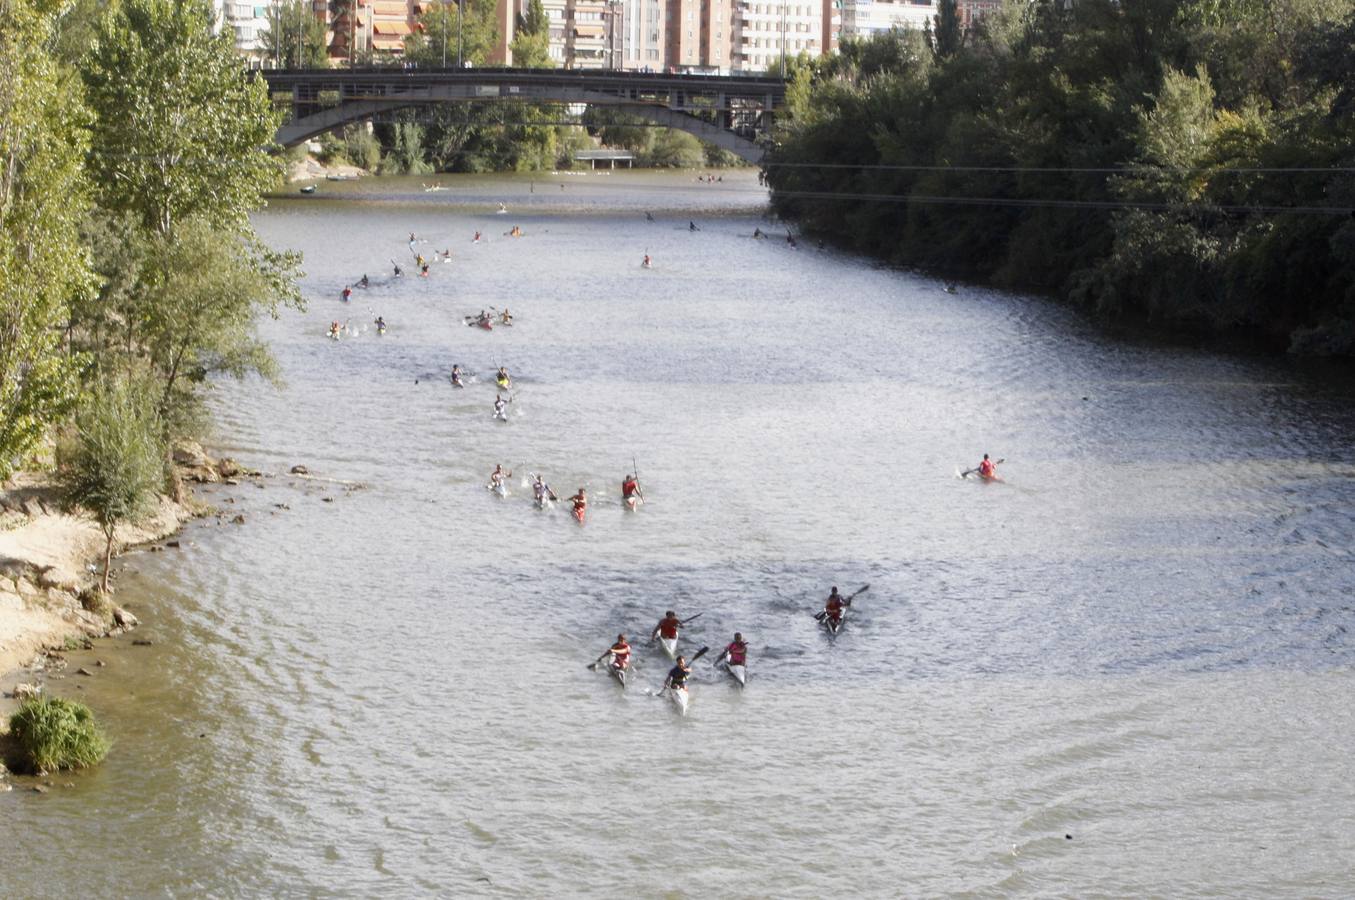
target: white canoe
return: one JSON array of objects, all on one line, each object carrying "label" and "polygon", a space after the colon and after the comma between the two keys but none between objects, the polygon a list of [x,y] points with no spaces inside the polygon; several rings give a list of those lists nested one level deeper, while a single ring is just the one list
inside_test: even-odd
[{"label": "white canoe", "polygon": [[689,696],[687,688],[670,688],[668,692],[670,698],[677,710],[679,714],[685,716],[687,712],[689,703]]},{"label": "white canoe", "polygon": [[726,668],[733,679],[742,687],[746,685],[747,674],[745,665],[736,665],[727,663]]},{"label": "white canoe", "polygon": [[676,660],[678,637],[670,638],[659,637],[659,643],[664,653],[671,659]]}]

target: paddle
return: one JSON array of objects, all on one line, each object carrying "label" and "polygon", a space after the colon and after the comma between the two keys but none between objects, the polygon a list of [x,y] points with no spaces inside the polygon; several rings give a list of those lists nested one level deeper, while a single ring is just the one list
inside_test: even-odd
[{"label": "paddle", "polygon": [[[975,467],[961,473],[961,478],[965,478],[972,473],[979,471],[979,467]],[[994,467],[1005,462],[1005,458],[1001,458],[993,462]]]},{"label": "paddle", "polygon": [[639,485],[638,464],[635,457],[634,454],[632,459],[633,465],[632,472],[636,482],[636,493],[643,501],[643,492]]},{"label": "paddle", "polygon": [[[704,655],[708,652],[710,646],[702,646],[691,658],[686,661],[689,668]],[[660,693],[660,694],[671,689],[668,685],[668,680],[666,677],[664,686]]]},{"label": "paddle", "polygon": [[[844,599],[843,606],[850,606],[853,599],[857,596],[869,590],[871,584],[867,584]],[[827,615],[827,609],[820,611],[814,615],[815,620],[822,622]]]}]

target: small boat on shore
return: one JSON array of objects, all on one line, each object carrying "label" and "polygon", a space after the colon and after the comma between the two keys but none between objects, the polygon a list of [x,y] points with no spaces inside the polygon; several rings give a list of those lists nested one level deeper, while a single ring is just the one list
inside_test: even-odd
[{"label": "small boat on shore", "polygon": [[357,181],[359,176],[353,174],[326,174],[326,180],[335,182],[346,181]]},{"label": "small boat on shore", "polygon": [[309,195],[315,193],[317,189],[317,185],[307,185],[300,188],[299,191],[302,194]]}]

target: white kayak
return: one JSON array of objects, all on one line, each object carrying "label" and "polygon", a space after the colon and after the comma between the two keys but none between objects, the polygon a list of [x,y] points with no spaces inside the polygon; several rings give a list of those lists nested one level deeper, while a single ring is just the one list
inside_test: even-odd
[{"label": "white kayak", "polygon": [[659,637],[659,643],[664,653],[671,659],[676,660],[678,637],[670,638]]},{"label": "white kayak", "polygon": [[500,483],[488,485],[488,489],[493,493],[500,497],[508,497],[508,490],[505,483],[500,482]]},{"label": "white kayak", "polygon": [[626,685],[627,671],[614,665],[614,661],[609,660],[608,667],[610,673],[618,682],[623,689]]},{"label": "white kayak", "polygon": [[687,712],[689,703],[689,696],[687,688],[682,687],[680,688],[668,688],[668,694],[670,699],[676,708],[679,714],[685,716]]},{"label": "white kayak", "polygon": [[830,616],[825,615],[823,621],[825,627],[830,635],[836,635],[841,629],[845,625],[845,621],[847,610],[843,609],[841,618],[834,622]]},{"label": "white kayak", "polygon": [[643,498],[633,495],[624,499],[625,508],[629,511],[634,512],[644,503]]},{"label": "white kayak", "polygon": [[731,677],[742,687],[746,686],[747,673],[745,665],[738,665],[726,663],[726,668]]}]

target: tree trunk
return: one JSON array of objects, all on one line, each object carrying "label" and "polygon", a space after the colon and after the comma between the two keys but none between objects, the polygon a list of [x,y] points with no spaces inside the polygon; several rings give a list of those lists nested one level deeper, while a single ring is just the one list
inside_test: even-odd
[{"label": "tree trunk", "polygon": [[105,550],[104,567],[102,575],[101,590],[106,596],[109,591],[109,580],[114,541],[114,528],[110,528],[105,529],[107,541]]}]

